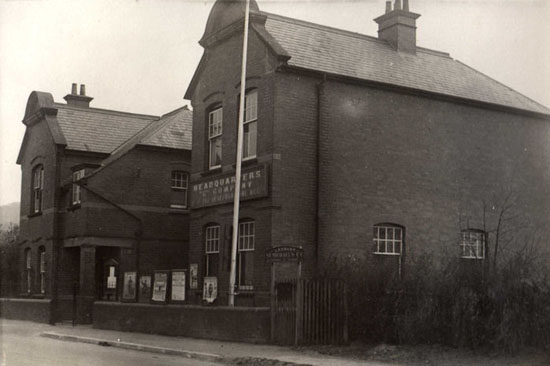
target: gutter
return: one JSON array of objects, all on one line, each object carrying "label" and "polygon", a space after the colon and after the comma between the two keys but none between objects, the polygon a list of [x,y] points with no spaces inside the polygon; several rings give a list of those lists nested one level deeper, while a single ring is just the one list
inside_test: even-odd
[{"label": "gutter", "polygon": [[321,227],[320,209],[321,189],[321,185],[320,181],[321,175],[320,171],[321,167],[321,138],[322,106],[323,108],[322,97],[324,92],[325,84],[327,79],[326,74],[323,74],[322,80],[316,84],[317,102],[317,133],[316,140],[317,138],[316,149],[316,193],[317,197],[316,202],[316,220],[315,243],[315,250],[316,266],[315,271],[318,276],[319,272],[320,246],[320,235],[319,231]]}]

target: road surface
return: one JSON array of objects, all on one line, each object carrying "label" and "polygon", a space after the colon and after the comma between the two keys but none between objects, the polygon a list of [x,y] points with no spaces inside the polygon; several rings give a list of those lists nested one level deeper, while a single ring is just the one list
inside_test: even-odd
[{"label": "road surface", "polygon": [[50,330],[46,325],[29,322],[15,321],[0,319],[0,366],[34,366],[39,365],[48,366],[52,365],[59,366],[97,366],[101,365],[118,366],[138,366],[142,365],[169,366],[173,365],[184,366],[220,366],[220,364],[179,357],[123,349],[111,347],[105,347],[89,344],[62,341],[38,336],[43,331]]}]

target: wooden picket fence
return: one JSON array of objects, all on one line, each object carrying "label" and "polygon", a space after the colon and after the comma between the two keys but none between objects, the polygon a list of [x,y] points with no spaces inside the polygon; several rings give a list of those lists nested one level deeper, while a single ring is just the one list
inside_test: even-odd
[{"label": "wooden picket fence", "polygon": [[287,345],[292,344],[337,344],[348,343],[348,322],[347,289],[344,280],[322,278],[315,279],[288,280],[276,282],[272,312],[272,336],[275,343]]}]

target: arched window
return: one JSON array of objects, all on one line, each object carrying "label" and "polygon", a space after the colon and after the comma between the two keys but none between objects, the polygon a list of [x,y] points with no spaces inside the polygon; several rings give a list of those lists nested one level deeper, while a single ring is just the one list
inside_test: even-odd
[{"label": "arched window", "polygon": [[476,229],[467,229],[461,231],[460,252],[461,258],[466,259],[485,259],[486,235],[484,231]]},{"label": "arched window", "polygon": [[373,230],[374,253],[382,255],[402,255],[404,247],[404,229],[402,226],[394,224],[380,224],[374,225]]},{"label": "arched window", "polygon": [[223,123],[223,108],[220,106],[208,112],[208,131],[209,153],[208,157],[209,163],[209,169],[213,169],[221,167],[222,163],[222,145]]},{"label": "arched window", "polygon": [[40,248],[39,246],[39,264],[40,286],[40,292],[41,294],[45,294],[46,290],[46,252],[45,247],[41,246]]},{"label": "arched window", "polygon": [[33,169],[32,174],[32,186],[31,209],[31,213],[38,213],[42,211],[42,204],[44,181],[44,169],[42,165],[38,165]]},{"label": "arched window", "polygon": [[25,268],[26,286],[26,291],[27,293],[31,293],[32,289],[32,265],[31,250],[30,248],[26,248],[24,254],[25,254],[24,259],[25,257],[25,265],[24,270]]},{"label": "arched window", "polygon": [[220,243],[220,225],[215,224],[211,224],[205,227],[205,260],[204,277],[214,277],[218,276],[219,263]]},{"label": "arched window", "polygon": [[255,89],[247,92],[245,96],[244,118],[243,123],[243,147],[242,156],[243,160],[256,158],[257,149],[257,137],[258,103],[258,93]]},{"label": "arched window", "polygon": [[239,289],[244,290],[252,290],[253,288],[254,251],[255,247],[255,222],[251,220],[247,220],[239,223],[238,240],[238,259],[237,257],[238,285]]}]

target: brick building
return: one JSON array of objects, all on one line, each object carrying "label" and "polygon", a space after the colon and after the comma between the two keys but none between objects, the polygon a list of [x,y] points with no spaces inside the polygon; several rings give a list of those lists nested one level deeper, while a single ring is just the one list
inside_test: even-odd
[{"label": "brick building", "polygon": [[[104,110],[90,107],[91,97],[86,96],[83,85],[79,95],[75,83],[71,93],[65,97],[66,104],[54,102],[52,94],[33,91],[28,100],[23,122],[27,127],[17,163],[22,167],[20,248],[21,252],[21,295],[51,304],[49,317],[51,322],[72,318],[73,294],[76,296],[78,322],[91,322],[92,301],[140,300],[135,287],[136,276],[152,276],[152,271],[187,267],[188,223],[187,187],[191,155],[191,111],[183,107],[160,117]],[[133,273],[134,288],[123,294],[122,287],[124,273]]]},{"label": "brick building", "polygon": [[[409,261],[425,254],[470,263],[487,263],[496,243],[490,232],[506,206],[527,225],[516,226],[514,244],[528,237],[525,228],[538,231],[540,241],[547,242],[550,207],[550,110],[443,53],[416,45],[416,19],[421,15],[410,12],[408,1],[386,4],[386,13],[373,20],[380,25],[377,38],[262,12],[254,0],[251,5],[243,153],[243,179],[238,252],[237,305],[264,305],[268,303],[271,273],[263,255],[268,248],[285,245],[304,248],[303,276],[314,276],[351,263],[386,272],[388,277],[403,275]],[[217,1],[213,6],[200,43],[205,51],[185,96],[193,105],[193,149],[191,176],[190,264],[199,266],[199,284],[206,277],[217,278],[219,304],[227,303],[232,221],[232,177],[235,167],[244,1]],[[279,270],[277,276],[288,274],[289,268]],[[201,284],[194,293],[200,301]]]}]

